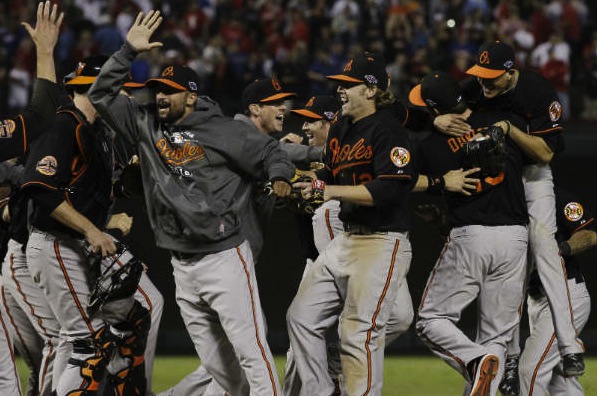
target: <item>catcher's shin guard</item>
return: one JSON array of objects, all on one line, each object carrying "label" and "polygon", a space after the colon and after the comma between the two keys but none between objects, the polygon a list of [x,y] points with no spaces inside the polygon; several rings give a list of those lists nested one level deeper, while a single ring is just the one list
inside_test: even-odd
[{"label": "catcher's shin guard", "polygon": [[[108,356],[110,352],[108,350],[100,352],[97,347],[92,346],[89,340],[78,340],[73,343],[73,355],[68,361],[68,365],[79,367],[79,374],[81,378],[80,387],[67,393],[67,396],[99,396],[98,390],[100,389],[100,384],[105,374],[109,358]],[[108,343],[104,343],[108,349],[111,347]]]},{"label": "catcher's shin guard", "polygon": [[123,367],[121,364],[120,369],[112,371],[110,366],[111,380],[118,396],[128,396],[145,395],[146,389],[145,361],[144,354],[147,342],[147,338],[151,323],[150,312],[136,301],[128,316],[126,324],[132,328],[132,334],[123,340],[123,343],[119,347],[116,355],[113,359],[127,364]]}]

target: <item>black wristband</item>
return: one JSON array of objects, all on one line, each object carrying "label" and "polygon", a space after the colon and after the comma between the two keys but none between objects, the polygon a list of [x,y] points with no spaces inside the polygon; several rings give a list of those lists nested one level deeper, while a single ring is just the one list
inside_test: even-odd
[{"label": "black wristband", "polygon": [[428,175],[427,177],[428,181],[428,185],[427,192],[432,195],[438,195],[442,194],[445,188],[445,181],[443,177],[444,176],[434,176]]},{"label": "black wristband", "polygon": [[572,252],[571,253],[571,248],[567,241],[563,241],[558,244],[558,247],[560,251],[560,255],[563,256],[570,256]]}]

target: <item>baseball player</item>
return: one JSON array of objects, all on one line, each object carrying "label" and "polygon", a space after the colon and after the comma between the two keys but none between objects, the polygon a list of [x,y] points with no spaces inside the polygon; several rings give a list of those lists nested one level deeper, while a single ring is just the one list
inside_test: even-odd
[{"label": "baseball player", "polygon": [[[1,299],[0,308],[0,389],[3,395],[12,395],[21,396],[22,394],[20,380],[15,361],[15,352],[14,345],[9,334],[14,334],[14,330],[10,328],[12,326],[5,311],[4,299]],[[4,287],[2,284],[2,280],[0,278],[0,294],[4,296]]]},{"label": "baseball player", "polygon": [[[505,395],[522,395],[583,396],[584,392],[577,376],[563,376],[562,358],[559,352],[550,309],[540,278],[535,269],[530,276],[527,301],[530,332],[519,360],[520,348],[518,331],[507,349],[509,358],[506,364],[506,371],[499,390]],[[565,261],[568,284],[576,328],[581,332],[587,322],[591,305],[590,298],[581,269],[581,261],[575,256],[597,245],[597,232],[594,219],[586,204],[574,194],[556,185],[556,210],[558,230],[556,236],[561,254]]]},{"label": "baseball player", "polygon": [[[491,171],[483,164],[479,172],[480,181],[476,193],[469,197],[445,193],[448,211],[449,237],[429,278],[419,308],[416,326],[417,332],[423,341],[431,350],[459,372],[468,382],[464,392],[472,396],[496,395],[498,384],[493,380],[497,375],[505,355],[506,344],[519,320],[518,310],[522,302],[528,234],[526,227],[528,219],[522,182],[522,154],[514,142],[508,139],[493,146],[492,153],[502,148],[505,157],[493,158],[495,164],[501,164]],[[458,83],[446,73],[434,72],[425,76],[419,85],[411,90],[408,98],[413,104],[429,107],[433,114],[452,112],[466,115],[471,126],[491,125],[503,119],[504,115],[498,112],[478,114],[468,109]],[[461,142],[449,136],[434,132],[422,142],[418,158],[420,171],[429,175],[442,175],[448,170],[466,166],[466,153],[470,153],[466,140],[481,142],[488,139],[481,128],[473,131]],[[478,303],[477,335],[474,341],[469,339],[457,326],[462,310],[476,299]],[[484,158],[490,157],[490,152],[482,153]],[[437,182],[431,190],[440,190]]]},{"label": "baseball player", "polygon": [[[58,113],[54,124],[31,148],[26,164],[21,190],[28,200],[31,210],[29,221],[33,229],[29,237],[26,250],[27,265],[32,277],[42,290],[60,326],[61,342],[55,359],[66,367],[55,373],[59,378],[53,384],[56,395],[65,395],[74,392],[96,392],[107,368],[111,374],[119,373],[120,366],[107,367],[115,350],[144,338],[139,332],[148,327],[149,313],[131,297],[111,312],[109,326],[98,316],[89,315],[86,307],[90,291],[86,244],[97,254],[106,255],[114,253],[116,249],[113,239],[102,231],[106,227],[111,201],[113,158],[111,137],[93,126],[97,113],[89,101],[87,93],[106,57],[90,57],[79,63],[76,77],[67,83],[75,88],[73,101],[64,105]],[[118,384],[121,393],[131,392],[126,388],[133,387],[137,393],[145,393],[145,383],[124,381]],[[136,363],[143,363],[143,358],[134,361],[127,371],[135,371]],[[122,360],[124,366],[131,362]],[[145,349],[142,344],[140,354]]]},{"label": "baseball player", "polygon": [[[562,107],[554,90],[544,78],[528,70],[515,69],[515,54],[513,48],[507,44],[498,41],[483,45],[479,50],[475,65],[466,72],[474,77],[463,88],[464,96],[476,103],[475,108],[508,112],[514,117],[523,118],[526,123],[511,130],[510,136],[520,147],[525,154],[524,186],[530,220],[529,227],[529,243],[531,254],[546,293],[552,314],[560,352],[563,357],[563,366],[566,375],[582,375],[584,368],[583,354],[584,346],[578,335],[569,298],[569,290],[563,262],[554,236],[556,231],[555,201],[552,172],[549,163],[554,156],[563,149],[562,127],[560,123]],[[463,117],[437,117],[441,130],[451,133],[466,133],[470,128]]]},{"label": "baseball player", "polygon": [[38,3],[36,27],[32,27],[26,22],[21,22],[33,40],[36,52],[36,80],[29,106],[24,113],[14,118],[8,118],[0,121],[0,162],[23,154],[27,149],[30,143],[46,130],[52,123],[58,102],[59,91],[56,85],[56,78],[53,52],[58,36],[60,26],[64,17],[63,13],[58,13],[58,6],[47,1]]},{"label": "baseball player", "polygon": [[178,305],[196,350],[207,370],[228,392],[237,395],[279,395],[280,389],[273,359],[265,338],[265,329],[255,276],[251,249],[241,229],[251,194],[251,180],[273,179],[272,188],[276,195],[285,196],[291,191],[288,181],[294,173],[294,168],[278,148],[278,143],[245,127],[242,123],[223,117],[215,104],[208,98],[198,98],[197,76],[191,69],[181,66],[167,66],[158,77],[145,83],[156,95],[156,106],[142,106],[118,93],[135,55],[162,44],[148,41],[162,20],[159,12],[151,11],[146,15],[140,13],[127,35],[127,42],[106,64],[90,92],[90,99],[108,123],[138,148],[148,214],[159,246],[171,251]]},{"label": "baseball player", "polygon": [[330,377],[324,374],[328,367],[324,334],[339,318],[340,349],[345,391],[348,395],[365,394],[380,395],[383,377],[383,348],[386,325],[399,285],[404,282],[409,267],[411,255],[407,232],[409,228],[407,206],[410,183],[410,144],[405,129],[394,119],[377,113],[376,98],[380,98],[389,84],[384,62],[376,55],[358,55],[347,63],[342,74],[328,77],[339,82],[338,93],[342,101],[342,117],[331,127],[326,145],[325,169],[318,171],[318,177],[328,183],[325,188],[325,200],[335,199],[341,202],[340,218],[343,222],[345,232],[335,238],[308,270],[287,313],[289,335],[299,377],[302,383],[300,395],[328,395],[334,393],[334,385]]},{"label": "baseball player", "polygon": [[[32,140],[36,138],[52,123],[56,109],[59,93],[56,83],[56,77],[53,52],[58,37],[59,29],[63,19],[63,14],[58,12],[58,7],[48,1],[38,4],[36,22],[34,28],[26,22],[22,23],[33,41],[36,51],[36,72],[37,78],[29,107],[24,113],[15,118],[0,121],[0,160],[5,160],[23,154],[27,149]],[[10,325],[3,303],[1,314],[2,329],[0,337],[0,393],[8,395],[21,395],[20,383],[14,363],[14,347],[9,335],[15,332],[9,331]],[[1,292],[4,296],[4,285]]]}]

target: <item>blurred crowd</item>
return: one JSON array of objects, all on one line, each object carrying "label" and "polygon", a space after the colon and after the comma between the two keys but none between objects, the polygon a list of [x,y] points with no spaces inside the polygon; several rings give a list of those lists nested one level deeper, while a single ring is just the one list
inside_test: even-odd
[{"label": "blurred crowd", "polygon": [[[519,67],[532,68],[543,74],[557,90],[564,105],[564,116],[573,120],[597,120],[597,2],[589,0],[250,0],[63,0],[59,3],[66,14],[56,56],[60,77],[74,69],[78,60],[93,54],[111,54],[123,44],[126,32],[140,10],[160,9],[166,19],[154,38],[164,43],[163,47],[136,61],[131,69],[133,80],[141,82],[157,74],[165,63],[188,64],[201,76],[201,91],[219,101],[225,112],[231,114],[239,109],[241,89],[254,79],[275,74],[287,88],[305,99],[312,94],[327,94],[330,89],[324,76],[338,72],[348,57],[364,50],[384,53],[392,83],[390,88],[398,98],[403,98],[422,76],[432,70],[445,70],[460,80],[466,77],[465,71],[471,64],[478,47],[484,41],[498,39],[508,42],[516,48]],[[34,47],[19,22],[34,16],[37,1],[5,0],[0,7],[0,113],[12,113],[26,106],[32,86],[34,67]]]}]

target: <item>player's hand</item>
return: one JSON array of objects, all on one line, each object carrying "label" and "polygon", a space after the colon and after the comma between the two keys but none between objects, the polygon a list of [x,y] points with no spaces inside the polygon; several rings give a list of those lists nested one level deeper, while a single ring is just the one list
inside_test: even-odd
[{"label": "player's hand", "polygon": [[127,37],[127,41],[135,51],[140,52],[147,51],[157,47],[160,47],[164,44],[160,42],[149,42],[150,38],[160,25],[163,19],[160,15],[160,11],[151,10],[144,17],[142,12],[139,13],[135,21],[129,30]]},{"label": "player's hand", "polygon": [[288,133],[288,134],[281,138],[280,141],[281,142],[290,143],[301,144],[303,140],[303,137],[297,134],[293,133]]},{"label": "player's hand", "polygon": [[291,185],[287,182],[283,180],[277,180],[272,183],[272,190],[275,195],[279,197],[283,197],[288,196],[291,191]]},{"label": "player's hand", "polygon": [[88,232],[85,236],[85,238],[94,253],[101,253],[102,257],[114,254],[116,251],[116,246],[112,238],[108,235],[102,232],[99,229],[95,228]]},{"label": "player's hand", "polygon": [[129,234],[132,227],[133,218],[125,213],[119,213],[111,216],[109,221],[106,227],[108,229],[117,229],[121,231],[123,236],[125,236]]},{"label": "player's hand", "polygon": [[57,4],[52,5],[50,1],[47,1],[38,3],[36,24],[34,28],[28,22],[22,22],[21,24],[27,31],[35,45],[38,51],[43,51],[52,52],[57,42],[61,24],[63,20],[64,16],[63,12],[58,13],[58,8]]},{"label": "player's hand", "polygon": [[471,177],[469,176],[480,171],[480,168],[473,168],[466,170],[464,170],[461,168],[456,170],[452,170],[448,172],[443,176],[445,183],[445,189],[452,192],[459,193],[469,196],[473,194],[470,193],[476,191],[477,185],[481,181],[477,178]]},{"label": "player's hand", "polygon": [[465,121],[469,118],[461,114],[444,114],[436,117],[433,121],[433,125],[441,132],[445,134],[458,137],[466,134],[472,131],[471,126]]}]

